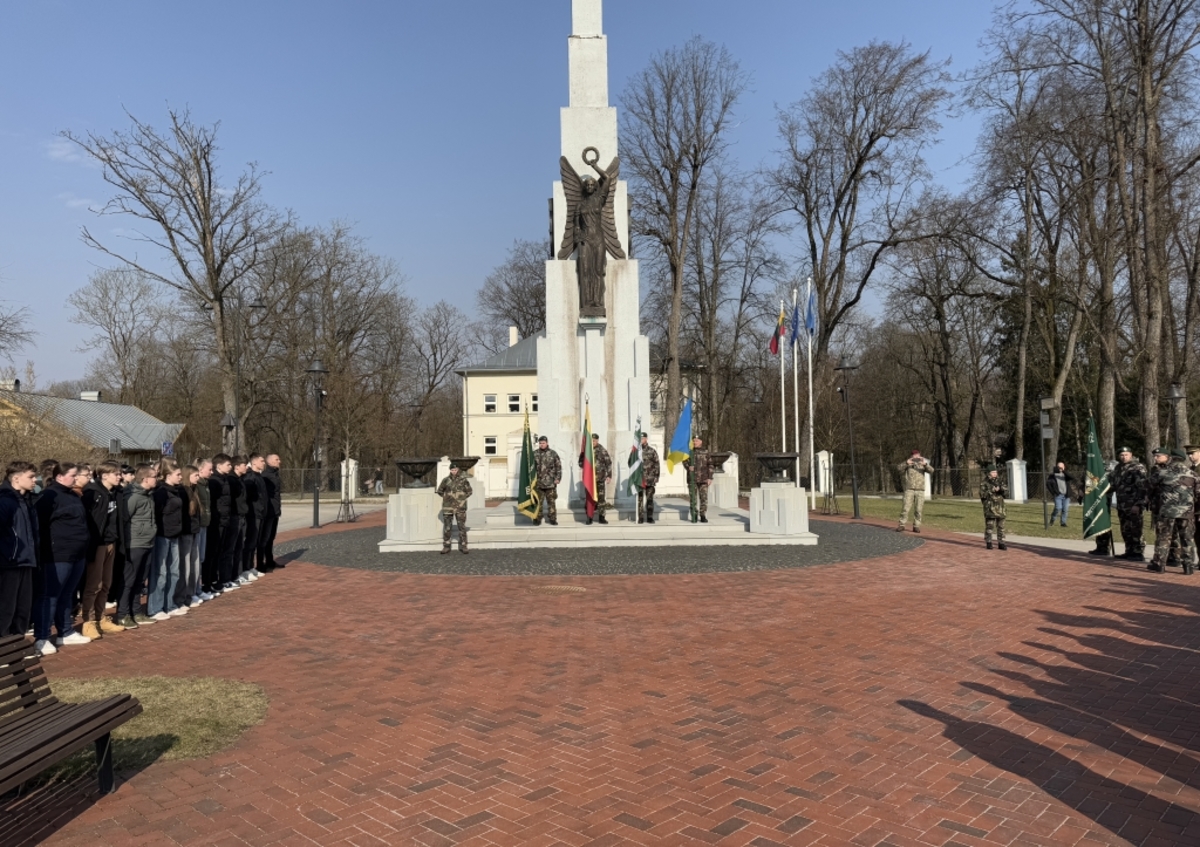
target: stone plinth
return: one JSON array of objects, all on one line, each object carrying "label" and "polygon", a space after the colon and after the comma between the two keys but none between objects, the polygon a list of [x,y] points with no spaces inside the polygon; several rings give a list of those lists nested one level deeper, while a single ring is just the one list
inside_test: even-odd
[{"label": "stone plinth", "polygon": [[735,453],[730,455],[724,464],[723,470],[715,474],[710,485],[709,494],[709,502],[712,507],[728,509],[739,509],[739,488],[738,484],[739,472],[739,456]]},{"label": "stone plinth", "polygon": [[401,489],[399,493],[389,497],[387,512],[387,539],[381,543],[381,549],[386,549],[388,542],[398,542],[404,544],[439,541],[441,537],[440,501],[431,487],[421,489]]},{"label": "stone plinth", "polygon": [[790,482],[766,482],[750,491],[750,532],[789,536],[809,533],[806,491]]},{"label": "stone plinth", "polygon": [[1025,460],[1012,459],[1006,463],[1008,475],[1009,502],[1024,504],[1028,499],[1026,464]]}]

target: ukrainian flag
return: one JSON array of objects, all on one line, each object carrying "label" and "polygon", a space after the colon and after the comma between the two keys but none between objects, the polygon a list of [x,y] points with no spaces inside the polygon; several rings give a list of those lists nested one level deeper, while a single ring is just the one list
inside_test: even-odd
[{"label": "ukrainian flag", "polygon": [[685,404],[680,416],[676,429],[667,452],[666,460],[668,469],[668,473],[672,473],[676,464],[681,463],[690,457],[692,446],[692,405],[689,398]]}]

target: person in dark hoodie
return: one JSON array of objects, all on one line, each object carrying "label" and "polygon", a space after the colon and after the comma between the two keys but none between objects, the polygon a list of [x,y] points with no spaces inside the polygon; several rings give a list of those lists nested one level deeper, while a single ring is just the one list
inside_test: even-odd
[{"label": "person in dark hoodie", "polygon": [[213,458],[214,471],[209,480],[210,501],[212,506],[212,518],[209,528],[215,528],[215,534],[209,539],[212,543],[214,568],[212,574],[214,581],[208,585],[208,593],[217,594],[237,585],[233,583],[234,556],[237,538],[237,523],[233,492],[234,479],[232,458],[222,452]]},{"label": "person in dark hoodie", "polygon": [[260,453],[251,453],[248,460],[248,469],[243,478],[248,508],[242,570],[244,575],[250,579],[257,579],[265,573],[257,569],[257,559],[261,538],[266,529],[265,523],[270,507],[268,485],[262,473],[265,467],[265,459]]},{"label": "person in dark hoodie", "polygon": [[[34,503],[38,519],[44,595],[34,611],[35,647],[42,655],[57,652],[57,647],[90,643],[91,639],[74,631],[72,621],[74,593],[84,573],[89,539],[86,511],[81,497],[72,490],[76,480],[77,465],[50,460],[42,464],[43,478],[50,481]],[[52,642],[50,632],[52,624],[58,632],[57,638]]]},{"label": "person in dark hoodie", "polygon": [[128,546],[121,594],[118,601],[117,622],[126,629],[136,629],[141,625],[154,624],[156,619],[140,612],[140,599],[145,579],[148,562],[152,555],[156,536],[155,510],[152,492],[157,485],[157,470],[150,464],[141,464],[135,469],[133,481],[128,487],[125,499],[125,512],[128,520],[123,532]]},{"label": "person in dark hoodie", "polygon": [[36,513],[32,501],[32,493],[36,480],[36,468],[31,462],[13,461],[7,466],[4,483],[0,483],[0,636],[25,634],[31,622],[33,607],[33,588],[35,576],[39,575],[38,564],[39,533]]},{"label": "person in dark hoodie", "polygon": [[101,638],[104,634],[119,633],[125,630],[106,617],[105,608],[108,596],[108,588],[112,581],[117,544],[120,536],[120,519],[116,494],[120,477],[120,468],[115,462],[105,461],[96,466],[94,477],[83,489],[82,498],[87,518],[89,535],[87,560],[82,591],[82,633],[93,640]]},{"label": "person in dark hoodie", "polygon": [[269,507],[264,527],[260,537],[257,564],[258,570],[265,572],[284,567],[284,563],[276,562],[272,553],[281,513],[282,480],[280,471],[281,461],[279,455],[273,453],[267,455],[262,475],[267,485]]},{"label": "person in dark hoodie", "polygon": [[[128,495],[134,484],[135,469],[127,464],[120,464],[120,483],[111,491],[117,504],[118,539],[113,567],[113,579],[108,592],[108,605],[116,610],[123,588],[123,576],[130,549],[128,534],[129,518],[127,507]],[[114,614],[114,620],[119,619]]]},{"label": "person in dark hoodie", "polygon": [[253,581],[242,573],[244,562],[246,524],[249,507],[244,478],[249,467],[246,458],[240,455],[233,458],[233,473],[229,475],[233,507],[233,516],[236,523],[235,538],[230,574],[230,583],[238,588]]},{"label": "person in dark hoodie", "polygon": [[156,538],[147,589],[147,614],[158,622],[187,613],[185,608],[174,605],[174,591],[180,576],[180,538],[188,529],[185,499],[181,490],[183,472],[171,458],[163,458],[158,465],[159,484],[155,488],[153,496],[155,510]]}]

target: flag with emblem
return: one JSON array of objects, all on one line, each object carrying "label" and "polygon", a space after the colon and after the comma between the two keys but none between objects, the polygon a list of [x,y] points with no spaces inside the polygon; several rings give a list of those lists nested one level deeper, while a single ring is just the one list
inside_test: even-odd
[{"label": "flag with emblem", "polygon": [[520,462],[518,497],[518,511],[531,519],[537,520],[541,498],[536,486],[537,474],[534,449],[529,420],[528,408],[526,408],[525,415],[522,451]]},{"label": "flag with emblem", "polygon": [[1111,492],[1103,459],[1099,448],[1094,418],[1089,418],[1086,476],[1084,504],[1083,537],[1087,540],[1106,533],[1111,533],[1112,528],[1109,507],[1109,499]]}]

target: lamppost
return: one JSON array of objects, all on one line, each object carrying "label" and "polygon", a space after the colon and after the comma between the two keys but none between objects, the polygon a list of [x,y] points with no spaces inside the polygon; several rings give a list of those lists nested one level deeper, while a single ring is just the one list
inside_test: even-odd
[{"label": "lamppost", "polygon": [[858,369],[859,365],[850,361],[849,356],[843,355],[840,360],[835,370],[843,373],[843,398],[846,405],[849,429],[851,467],[852,465],[852,490],[854,514],[853,518],[861,521],[856,465],[854,434],[850,399],[849,382],[850,372]]},{"label": "lamppost", "polygon": [[1184,446],[1182,442],[1182,431],[1179,425],[1179,404],[1187,397],[1179,384],[1174,383],[1170,385],[1167,397],[1171,404],[1172,414],[1172,426],[1174,430],[1174,437],[1176,449],[1182,450]]},{"label": "lamppost", "polygon": [[[233,422],[233,442],[232,453],[237,454],[241,453],[241,413],[240,404],[242,389],[242,336],[247,327],[243,317],[245,309],[266,309],[266,306],[258,296],[248,304],[243,301],[241,291],[236,291],[233,297],[233,311],[237,322],[233,333],[235,360],[235,381]],[[203,309],[210,311],[214,310],[214,303],[204,302]],[[226,426],[224,418],[221,426]],[[228,437],[228,428],[225,433]]]},{"label": "lamppost", "polygon": [[320,495],[322,462],[321,439],[321,413],[325,392],[323,388],[323,377],[329,372],[319,359],[314,359],[306,372],[312,377],[315,399],[314,454],[316,469],[313,492],[313,519],[312,528],[320,529]]}]

